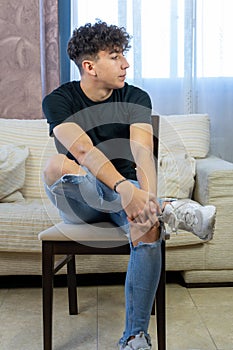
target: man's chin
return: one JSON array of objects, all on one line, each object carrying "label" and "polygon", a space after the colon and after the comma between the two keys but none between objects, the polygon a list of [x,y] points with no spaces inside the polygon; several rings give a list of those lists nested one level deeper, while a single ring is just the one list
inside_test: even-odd
[{"label": "man's chin", "polygon": [[124,87],[125,85],[125,81],[117,83],[113,89],[119,89]]}]

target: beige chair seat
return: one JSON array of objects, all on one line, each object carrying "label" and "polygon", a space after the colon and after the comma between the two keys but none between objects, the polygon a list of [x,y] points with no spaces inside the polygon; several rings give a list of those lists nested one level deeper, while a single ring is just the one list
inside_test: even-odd
[{"label": "beige chair seat", "polygon": [[39,240],[44,241],[73,241],[91,246],[94,245],[103,248],[115,247],[128,244],[128,239],[126,235],[123,230],[113,224],[109,222],[103,222],[92,224],[66,224],[61,222],[41,232],[38,236]]}]

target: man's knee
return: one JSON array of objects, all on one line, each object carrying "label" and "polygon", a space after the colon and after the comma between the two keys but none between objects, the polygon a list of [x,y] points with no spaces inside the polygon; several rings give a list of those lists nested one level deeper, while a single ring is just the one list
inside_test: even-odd
[{"label": "man's knee", "polygon": [[158,240],[159,240],[160,236],[160,227],[157,227],[153,226],[149,231],[143,234],[138,236],[134,235],[131,234],[131,239],[134,247],[135,246],[140,242],[147,243],[152,243]]},{"label": "man's knee", "polygon": [[64,167],[67,157],[65,155],[61,154],[55,154],[47,161],[43,174],[45,183],[50,186],[51,185],[63,175]]}]

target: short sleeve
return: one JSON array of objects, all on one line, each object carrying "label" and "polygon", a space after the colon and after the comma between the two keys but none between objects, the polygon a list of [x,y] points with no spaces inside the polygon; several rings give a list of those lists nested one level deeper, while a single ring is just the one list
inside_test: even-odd
[{"label": "short sleeve", "polygon": [[70,117],[73,113],[72,105],[73,105],[71,96],[60,89],[58,88],[44,98],[42,105],[43,111],[45,115],[50,126],[49,130],[50,134],[50,137],[53,133],[53,128],[58,125],[62,123],[62,122]]},{"label": "short sleeve", "polygon": [[151,120],[152,108],[151,100],[147,92],[137,88],[134,89],[136,90],[132,93],[132,97],[130,99],[129,110],[130,120],[130,124],[139,123],[146,123],[151,124]]}]

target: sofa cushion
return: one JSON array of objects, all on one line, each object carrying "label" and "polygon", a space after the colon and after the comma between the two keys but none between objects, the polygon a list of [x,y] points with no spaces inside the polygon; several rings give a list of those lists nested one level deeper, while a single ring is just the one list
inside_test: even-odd
[{"label": "sofa cushion", "polygon": [[209,118],[207,114],[192,114],[190,115],[182,115],[160,116],[159,137],[158,173],[158,197],[163,198],[167,197],[184,199],[182,198],[191,198],[193,192],[195,181],[195,158],[199,158],[206,157],[209,150],[210,135],[209,134]]},{"label": "sofa cushion", "polygon": [[0,146],[6,144],[11,145],[9,144],[26,145],[29,149],[29,155],[26,161],[26,175],[25,184],[22,190],[22,193],[25,198],[45,198],[47,197],[43,188],[42,177],[42,170],[47,159],[56,152],[53,139],[49,137],[49,133],[47,121],[45,119],[29,120],[7,119],[0,118]]},{"label": "sofa cushion", "polygon": [[41,245],[38,240],[38,234],[49,227],[61,221],[58,211],[49,201],[43,202],[40,200],[24,200],[26,201],[12,204],[10,203],[0,203],[0,220],[1,224],[0,237],[0,251],[21,252],[41,252]]},{"label": "sofa cushion", "polygon": [[13,202],[23,200],[23,196],[19,190],[23,187],[25,180],[25,161],[28,156],[29,152],[27,147],[23,146],[9,145],[0,146],[0,184],[1,182],[0,191],[0,202]]},{"label": "sofa cushion", "polygon": [[208,114],[189,114],[187,115],[178,115],[160,116],[159,141],[159,152],[163,154],[165,151],[165,153],[172,149],[174,153],[177,146],[178,150],[182,146],[186,153],[193,157],[198,158],[205,158],[209,152],[210,140],[210,120]]},{"label": "sofa cushion", "polygon": [[176,198],[183,199],[192,197],[195,181],[195,166],[196,160],[183,150],[182,149],[178,150],[177,148],[175,152],[166,153],[160,155],[158,166],[158,189],[157,193],[159,198]]}]

